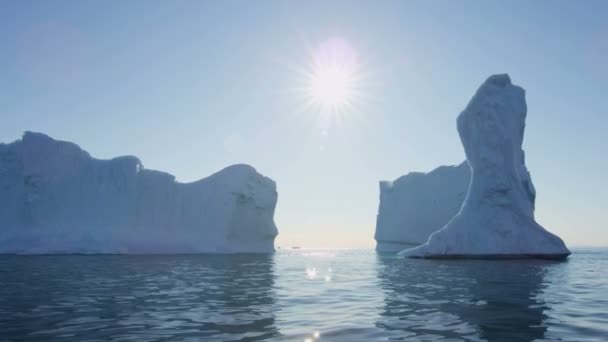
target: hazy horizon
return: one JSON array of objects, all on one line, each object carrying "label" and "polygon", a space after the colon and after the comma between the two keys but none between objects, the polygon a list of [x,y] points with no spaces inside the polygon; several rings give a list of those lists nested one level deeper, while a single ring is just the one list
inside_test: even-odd
[{"label": "hazy horizon", "polygon": [[[279,231],[275,246],[332,247],[351,248],[372,247],[381,180],[392,180],[413,171],[427,172],[441,165],[459,164],[465,159],[454,121],[480,84],[491,74],[508,73],[515,84],[526,89],[528,113],[524,145],[526,160],[537,192],[536,221],[562,238],[570,246],[608,246],[604,209],[608,204],[608,188],[605,184],[608,120],[608,38],[608,2],[588,1],[585,6],[567,1],[457,2],[296,2],[267,1],[250,4],[243,2],[162,1],[100,2],[54,1],[0,2],[0,90],[2,113],[0,143],[13,142],[25,131],[40,131],[54,138],[75,142],[97,159],[135,154],[145,167],[172,173],[182,183],[205,177],[231,164],[246,163],[276,181],[279,195],[275,218]],[[348,104],[332,103],[341,108],[325,108],[318,102],[326,94],[312,95],[307,91],[316,60],[336,44],[356,65],[356,84]]]}]

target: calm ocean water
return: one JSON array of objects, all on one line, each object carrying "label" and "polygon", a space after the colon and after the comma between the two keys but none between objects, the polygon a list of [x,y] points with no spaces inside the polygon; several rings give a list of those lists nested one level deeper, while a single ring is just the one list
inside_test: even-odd
[{"label": "calm ocean water", "polygon": [[608,249],[577,249],[567,262],[535,261],[436,261],[401,259],[367,250],[282,250],[271,256],[240,255],[236,256],[186,255],[158,256],[0,256],[0,340],[122,341],[133,340],[249,341],[262,340],[295,341],[477,340],[504,341],[558,340],[571,341],[608,341]]}]

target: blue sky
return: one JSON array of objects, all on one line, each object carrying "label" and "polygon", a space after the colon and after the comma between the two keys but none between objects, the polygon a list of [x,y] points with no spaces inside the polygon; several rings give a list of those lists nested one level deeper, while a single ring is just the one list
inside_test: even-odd
[{"label": "blue sky", "polygon": [[[232,163],[249,163],[278,182],[279,200],[275,217],[280,231],[278,246],[360,247],[373,245],[373,234],[378,203],[378,180],[395,178],[411,171],[428,171],[441,164],[457,164],[465,158],[455,127],[455,119],[482,81],[491,74],[509,72],[514,83],[527,89],[528,117],[524,148],[537,192],[537,219],[545,227],[563,237],[569,245],[608,245],[606,171],[608,167],[608,26],[606,1],[335,1],[146,1],[0,1],[0,142],[14,141],[26,130],[42,131],[58,139],[75,141],[99,159],[128,154],[138,155],[146,167],[174,173],[180,181],[190,181],[209,175]],[[315,46],[335,37],[348,41],[360,56],[363,95],[355,108],[341,114],[342,120],[328,127],[320,125],[318,111],[303,106],[306,100],[298,90],[304,80],[298,71],[309,66]]]}]

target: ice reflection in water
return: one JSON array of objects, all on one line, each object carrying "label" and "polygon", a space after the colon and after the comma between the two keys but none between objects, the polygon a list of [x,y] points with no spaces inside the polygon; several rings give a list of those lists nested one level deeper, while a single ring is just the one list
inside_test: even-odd
[{"label": "ice reflection in water", "polygon": [[378,255],[371,251],[283,250],[271,256],[242,255],[238,256],[185,255],[169,256],[0,256],[0,340],[45,340],[80,341],[85,340],[306,341],[447,340],[494,340],[523,341],[542,340],[603,341],[608,334],[608,282],[604,272],[608,267],[608,250],[576,251],[567,262],[527,261],[438,261],[400,259],[390,255]]},{"label": "ice reflection in water", "polygon": [[380,266],[379,271],[385,293],[385,307],[377,324],[381,328],[400,336],[406,336],[424,339],[465,338],[472,340],[506,340],[529,341],[543,337],[546,330],[542,323],[545,318],[543,312],[546,308],[544,302],[537,297],[543,286],[543,276],[552,267],[560,267],[556,262],[519,260],[515,261],[434,261],[424,260],[414,263],[408,261],[396,263],[389,258],[379,258]]},{"label": "ice reflection in water", "polygon": [[2,257],[0,265],[7,276],[2,277],[0,308],[0,339],[14,337],[43,340],[54,338],[78,341],[85,339],[123,339],[136,338],[140,340],[203,338],[209,340],[265,339],[278,335],[274,314],[275,299],[272,290],[274,282],[274,257],[250,255],[232,256],[180,255],[176,256],[66,256]]}]

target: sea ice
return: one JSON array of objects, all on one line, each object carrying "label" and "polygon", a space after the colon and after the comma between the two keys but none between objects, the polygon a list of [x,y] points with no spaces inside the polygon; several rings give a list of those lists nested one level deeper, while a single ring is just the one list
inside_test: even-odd
[{"label": "sea ice", "polygon": [[467,158],[472,170],[471,183],[464,203],[458,214],[445,226],[431,235],[426,243],[417,247],[401,251],[400,255],[411,257],[436,258],[471,257],[493,258],[519,257],[563,258],[571,254],[562,240],[536,223],[534,217],[534,205],[536,193],[526,166],[522,147],[527,109],[524,89],[512,84],[508,74],[492,75],[482,84],[465,109],[457,118],[457,127]]},{"label": "sea ice", "polygon": [[385,181],[380,181],[380,203],[377,218],[375,238],[377,242],[376,250],[382,252],[397,252],[423,243],[428,239],[429,235],[443,227],[459,210],[466,195],[470,179],[470,167],[466,161],[457,166],[441,166],[428,173],[412,172],[391,182]]},{"label": "sea ice", "polygon": [[190,183],[178,183],[172,175],[163,172],[145,169],[136,157],[128,156],[105,160],[95,159],[74,143],[55,140],[41,133],[26,132],[21,139],[10,144],[0,144],[0,253],[209,253],[272,252],[277,230],[273,219],[277,196],[275,181],[259,174],[253,167],[246,165],[233,165],[203,179]]}]

